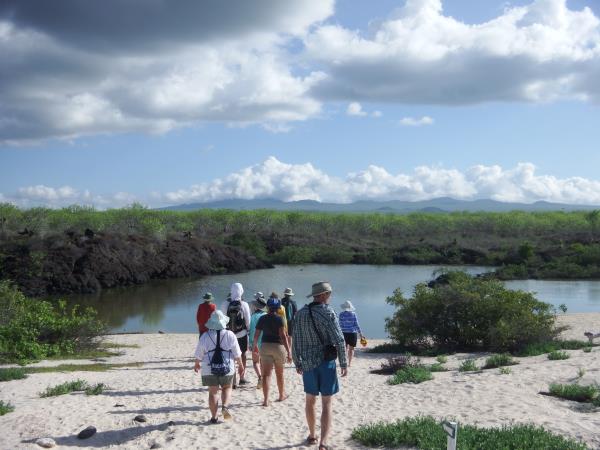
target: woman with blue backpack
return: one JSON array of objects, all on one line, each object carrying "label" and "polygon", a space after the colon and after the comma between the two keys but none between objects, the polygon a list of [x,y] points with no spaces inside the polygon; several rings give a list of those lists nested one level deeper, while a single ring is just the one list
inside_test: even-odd
[{"label": "woman with blue backpack", "polygon": [[226,329],[229,319],[222,311],[218,310],[213,312],[205,325],[208,331],[202,334],[196,346],[194,372],[200,371],[203,386],[207,386],[209,390],[209,407],[211,414],[210,423],[215,424],[219,422],[217,418],[219,402],[218,397],[218,391],[221,387],[221,408],[223,419],[228,420],[233,418],[228,407],[231,397],[231,389],[237,361],[241,379],[243,375],[243,367],[241,359],[241,351],[235,334],[231,331]]}]

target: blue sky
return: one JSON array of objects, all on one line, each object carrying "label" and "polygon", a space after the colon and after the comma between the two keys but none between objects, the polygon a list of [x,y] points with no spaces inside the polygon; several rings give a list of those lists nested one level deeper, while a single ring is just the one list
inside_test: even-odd
[{"label": "blue sky", "polygon": [[[0,99],[0,199],[22,206],[92,204],[100,208],[124,206],[136,200],[152,206],[239,197],[349,201],[364,199],[418,200],[444,196],[530,202],[539,200],[600,205],[600,148],[600,6],[592,0],[472,1],[463,0],[337,1],[258,2],[251,12],[241,0],[235,13],[185,1],[177,14],[168,1],[164,11],[148,11],[144,32],[128,26],[126,1],[111,0],[113,10],[122,9],[123,29],[102,18],[98,11],[82,11],[74,1],[60,2],[64,11],[40,8],[26,0],[0,6]],[[206,21],[202,34],[195,31],[199,25],[180,14]]]}]

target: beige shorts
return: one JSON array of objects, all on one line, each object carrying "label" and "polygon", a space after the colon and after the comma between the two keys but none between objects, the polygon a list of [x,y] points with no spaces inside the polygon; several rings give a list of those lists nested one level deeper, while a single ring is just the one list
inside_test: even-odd
[{"label": "beige shorts", "polygon": [[282,344],[271,343],[267,343],[263,342],[260,349],[260,355],[262,362],[266,363],[282,365],[284,364],[287,356],[285,348]]}]

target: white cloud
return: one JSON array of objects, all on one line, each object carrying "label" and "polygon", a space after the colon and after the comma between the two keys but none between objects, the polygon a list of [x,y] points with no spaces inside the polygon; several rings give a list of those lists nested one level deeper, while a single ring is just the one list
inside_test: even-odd
[{"label": "white cloud", "polygon": [[23,187],[13,194],[0,193],[0,200],[24,207],[41,206],[60,207],[75,204],[92,205],[100,209],[130,205],[134,202],[159,206],[196,202],[207,202],[228,199],[257,199],[272,198],[284,201],[315,200],[324,202],[345,203],[362,200],[395,200],[414,201],[445,197],[467,200],[480,199],[491,199],[504,202],[530,203],[541,200],[558,203],[600,205],[600,181],[577,177],[559,178],[551,175],[537,174],[535,166],[530,163],[520,163],[516,167],[505,169],[497,165],[488,166],[476,165],[464,171],[436,166],[418,166],[412,172],[393,174],[381,166],[371,165],[364,170],[347,174],[342,177],[331,175],[309,163],[301,164],[290,164],[282,162],[271,156],[265,162],[244,168],[227,176],[166,193],[152,192],[143,198],[122,191],[109,195],[100,195],[66,186],[55,188],[42,185]]},{"label": "white cloud", "polygon": [[381,112],[382,111],[377,110],[373,111],[371,115],[373,116],[371,117],[379,118],[383,116],[383,113]]},{"label": "white cloud", "polygon": [[576,204],[600,204],[600,181],[578,177],[562,178],[546,175],[537,175],[533,163],[522,163],[511,169],[504,169],[499,166],[489,166],[477,165],[465,171],[426,166],[416,167],[412,173],[391,174],[384,168],[373,165],[362,171],[348,174],[343,178],[329,175],[309,163],[297,165],[284,163],[271,156],[265,161],[222,178],[158,196],[157,200],[165,203],[202,202],[234,198],[247,199],[274,198],[286,201],[309,199],[335,203],[362,200],[403,200],[412,201],[443,197],[462,199],[490,198],[498,201],[531,203],[539,200]]},{"label": "white cloud", "polygon": [[469,24],[443,14],[442,0],[407,0],[404,6],[395,11],[388,19],[374,23],[368,33],[347,29],[339,25],[325,24],[316,28],[306,39],[307,58],[320,62],[328,77],[314,87],[314,93],[323,99],[431,104],[464,104],[492,101],[514,101],[543,102],[561,99],[600,100],[600,84],[596,75],[600,74],[600,20],[589,7],[572,11],[565,0],[535,0],[524,6],[507,7],[501,15],[485,23]]},{"label": "white cloud", "polygon": [[347,115],[352,116],[365,116],[368,114],[362,110],[362,107],[360,103],[356,102],[353,102],[348,105],[346,112]]},{"label": "white cloud", "polygon": [[418,118],[406,117],[401,119],[399,122],[400,125],[405,126],[417,127],[421,126],[425,126],[434,124],[434,119],[428,116],[424,116],[420,118]]}]

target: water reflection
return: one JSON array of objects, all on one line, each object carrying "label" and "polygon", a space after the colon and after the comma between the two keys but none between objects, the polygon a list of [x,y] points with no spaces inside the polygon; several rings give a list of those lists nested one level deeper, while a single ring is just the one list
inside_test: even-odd
[{"label": "water reflection", "polygon": [[[374,338],[386,338],[384,328],[385,318],[392,314],[393,308],[384,301],[397,287],[409,296],[415,284],[431,279],[440,266],[413,266],[301,265],[297,266],[279,266],[273,269],[258,270],[242,274],[213,276],[165,281],[159,280],[140,286],[108,290],[97,294],[73,296],[68,301],[95,307],[101,318],[107,322],[113,331],[124,332],[140,331],[149,332],[160,330],[171,332],[196,332],[195,315],[197,306],[204,292],[209,291],[215,295],[218,306],[225,298],[232,282],[241,282],[246,290],[245,298],[250,298],[254,292],[261,291],[267,294],[273,291],[281,294],[286,286],[294,290],[299,308],[307,302],[306,297],[313,282],[321,280],[329,280],[334,287],[331,303],[336,311],[340,311],[339,304],[350,299],[356,308],[363,330],[367,336]],[[469,273],[480,273],[490,269],[485,267],[463,267]]]}]

